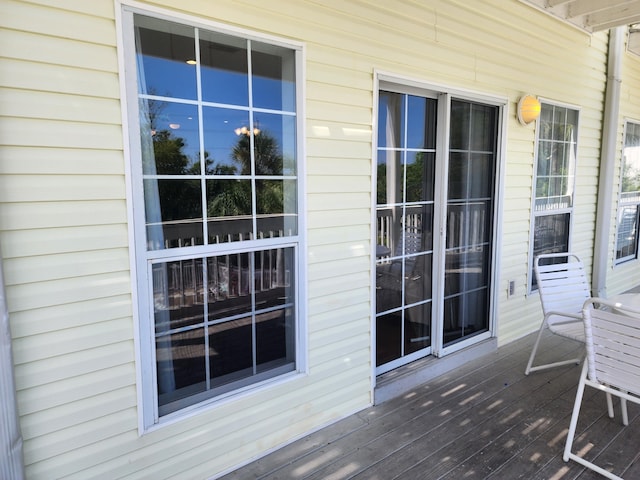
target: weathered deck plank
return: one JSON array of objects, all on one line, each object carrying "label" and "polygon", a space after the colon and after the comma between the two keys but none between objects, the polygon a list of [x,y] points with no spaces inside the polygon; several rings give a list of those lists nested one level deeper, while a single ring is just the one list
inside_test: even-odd
[{"label": "weathered deck plank", "polygon": [[[562,367],[525,376],[523,372],[534,339],[531,335],[418,387],[402,396],[372,407],[295,442],[226,476],[224,480],[269,479],[301,479],[310,480],[349,479],[385,480],[396,479],[516,479],[589,479],[598,477],[574,462],[563,463],[562,454],[581,367]],[[631,478],[640,478],[640,407],[629,403],[630,426],[622,428],[618,407],[613,421],[607,417],[604,394],[587,388],[578,427],[575,447],[616,473]],[[549,335],[542,344],[539,359],[575,356],[583,346]]]}]

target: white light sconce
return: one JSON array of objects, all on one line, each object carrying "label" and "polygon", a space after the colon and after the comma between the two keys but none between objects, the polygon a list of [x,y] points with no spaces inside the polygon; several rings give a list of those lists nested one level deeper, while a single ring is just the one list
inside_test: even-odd
[{"label": "white light sconce", "polygon": [[531,95],[524,95],[519,99],[517,106],[517,117],[520,123],[525,126],[528,125],[534,121],[539,117],[541,110],[541,105],[538,99]]}]

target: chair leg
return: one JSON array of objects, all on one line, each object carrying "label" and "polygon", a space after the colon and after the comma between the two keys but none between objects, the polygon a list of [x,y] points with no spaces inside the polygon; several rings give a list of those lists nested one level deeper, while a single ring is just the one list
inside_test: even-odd
[{"label": "chair leg", "polygon": [[607,410],[609,418],[614,418],[614,412],[612,398],[611,394],[608,392],[606,392]]},{"label": "chair leg", "polygon": [[[628,418],[627,405],[627,401],[625,398],[621,398],[622,421],[624,426],[628,426],[629,422]],[[627,391],[623,391],[624,393],[628,393]]]},{"label": "chair leg", "polygon": [[563,459],[566,463],[572,455],[571,452],[575,435],[575,433],[585,387],[585,382],[587,371],[587,362],[584,362],[576,395],[571,419],[568,433],[563,456]]},{"label": "chair leg", "polygon": [[538,347],[544,330],[546,326],[546,318],[545,318],[540,328],[535,342],[529,358],[528,363],[525,370],[525,375],[528,375],[532,369],[533,360],[537,352]]}]

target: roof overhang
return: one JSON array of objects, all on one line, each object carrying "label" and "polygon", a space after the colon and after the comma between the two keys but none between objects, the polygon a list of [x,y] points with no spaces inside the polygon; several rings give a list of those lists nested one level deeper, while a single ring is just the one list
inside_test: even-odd
[{"label": "roof overhang", "polygon": [[617,27],[640,23],[640,0],[519,0],[524,3],[532,6],[590,34],[595,32]]}]

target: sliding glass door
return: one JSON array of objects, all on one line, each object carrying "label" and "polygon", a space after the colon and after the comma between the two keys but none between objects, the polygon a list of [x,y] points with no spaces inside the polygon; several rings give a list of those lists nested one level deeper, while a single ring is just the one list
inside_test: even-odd
[{"label": "sliding glass door", "polygon": [[376,365],[379,374],[430,354],[443,355],[480,334],[489,333],[492,283],[493,236],[499,107],[450,98],[446,95],[425,96],[381,89],[379,98],[377,161],[376,290]]}]

